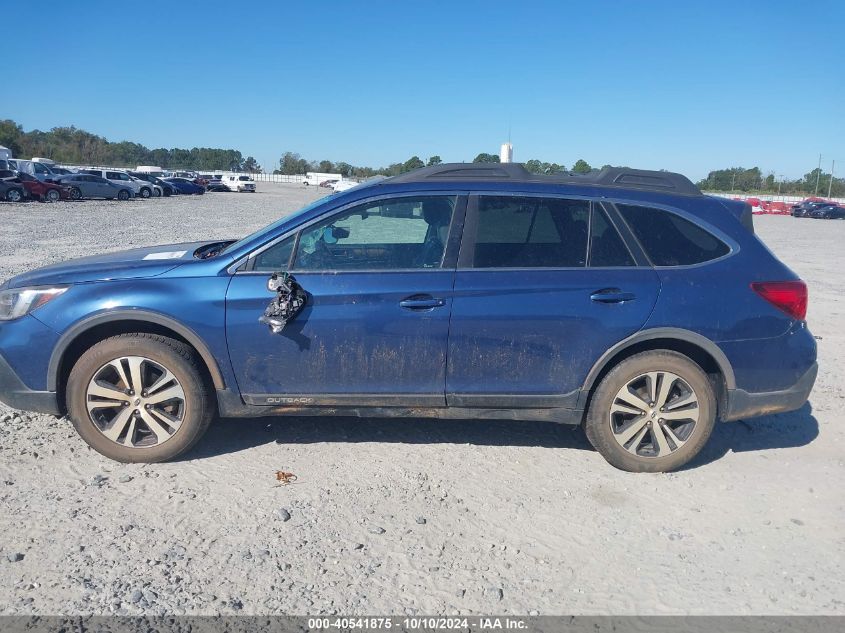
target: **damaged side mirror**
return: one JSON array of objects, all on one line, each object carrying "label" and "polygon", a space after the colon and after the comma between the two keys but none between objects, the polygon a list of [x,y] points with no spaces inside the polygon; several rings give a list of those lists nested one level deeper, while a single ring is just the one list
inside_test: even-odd
[{"label": "damaged side mirror", "polygon": [[272,273],[267,283],[268,291],[276,293],[276,297],[269,304],[259,322],[267,324],[272,334],[280,334],[285,326],[299,314],[306,304],[307,296],[305,292],[290,273],[286,272]]}]

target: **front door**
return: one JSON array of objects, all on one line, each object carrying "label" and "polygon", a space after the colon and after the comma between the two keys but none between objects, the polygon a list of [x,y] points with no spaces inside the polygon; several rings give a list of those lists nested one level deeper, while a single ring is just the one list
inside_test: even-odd
[{"label": "front door", "polygon": [[520,408],[575,408],[580,387],[594,362],[612,345],[642,328],[655,304],[659,289],[659,278],[649,266],[638,266],[602,205],[585,200],[555,197],[483,195],[471,197],[455,284],[448,355],[447,396],[448,406]]},{"label": "front door", "polygon": [[[303,404],[317,406],[445,406],[445,366],[455,261],[466,198],[454,195],[428,195],[424,196],[383,198],[347,207],[265,247],[254,254],[244,268],[233,276],[227,295],[227,335],[230,355],[242,396],[249,405]],[[277,334],[258,321],[273,296],[267,289],[267,281],[273,271],[290,270],[309,297],[303,310]]]}]

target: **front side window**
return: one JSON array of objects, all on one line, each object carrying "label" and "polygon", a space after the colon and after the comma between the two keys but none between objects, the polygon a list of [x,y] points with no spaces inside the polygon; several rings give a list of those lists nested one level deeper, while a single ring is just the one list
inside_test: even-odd
[{"label": "front side window", "polygon": [[105,177],[110,180],[119,180],[120,178],[120,174],[116,172],[106,172],[106,176]]},{"label": "front side window", "polygon": [[589,201],[552,198],[501,196],[480,196],[478,200],[478,225],[474,243],[473,268],[532,267],[584,267],[586,263],[590,205]]},{"label": "front side window", "polygon": [[645,251],[654,266],[676,266],[697,264],[718,258],[730,252],[729,246],[704,229],[678,215],[660,209],[635,205],[616,205],[620,212]]},{"label": "front side window", "polygon": [[294,270],[384,270],[437,268],[441,266],[445,252],[449,229],[456,202],[456,196],[419,196],[388,199],[362,204],[302,230],[293,266]]}]

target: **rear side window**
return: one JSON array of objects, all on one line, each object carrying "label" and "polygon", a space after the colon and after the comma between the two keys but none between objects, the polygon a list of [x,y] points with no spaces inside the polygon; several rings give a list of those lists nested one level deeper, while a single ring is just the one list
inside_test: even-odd
[{"label": "rear side window", "polygon": [[589,267],[619,267],[634,266],[635,263],[628,249],[615,228],[610,222],[601,205],[595,204],[591,218]]},{"label": "rear side window", "polygon": [[569,267],[584,267],[586,263],[589,214],[590,206],[588,201],[551,198],[500,196],[480,196],[478,200],[478,227],[474,242],[473,268],[529,267],[540,268]]},{"label": "rear side window", "polygon": [[654,266],[673,266],[697,264],[715,259],[727,254],[730,250],[727,245],[707,231],[691,222],[675,214],[659,209],[634,205],[616,205],[620,212],[639,241]]}]

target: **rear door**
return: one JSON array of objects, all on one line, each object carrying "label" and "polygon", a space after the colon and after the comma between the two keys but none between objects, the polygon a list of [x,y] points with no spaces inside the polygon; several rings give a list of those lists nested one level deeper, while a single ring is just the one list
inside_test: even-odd
[{"label": "rear door", "polygon": [[[385,197],[344,207],[258,250],[232,279],[227,295],[226,331],[231,359],[244,402],[257,405],[302,404],[317,406],[445,406],[446,353],[455,265],[466,201],[465,195],[432,193],[423,195]],[[273,271],[291,271],[308,296],[305,308],[277,334],[258,321],[273,296],[267,289],[267,281]]]},{"label": "rear door", "polygon": [[609,347],[640,329],[653,309],[660,287],[659,277],[638,252],[630,252],[616,226],[625,230],[614,211],[590,200],[550,196],[482,194],[470,197],[455,285],[448,352],[447,397],[448,406],[520,408],[574,407],[588,370]]}]

